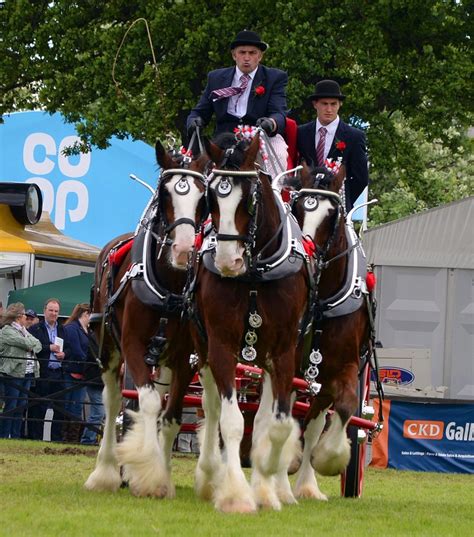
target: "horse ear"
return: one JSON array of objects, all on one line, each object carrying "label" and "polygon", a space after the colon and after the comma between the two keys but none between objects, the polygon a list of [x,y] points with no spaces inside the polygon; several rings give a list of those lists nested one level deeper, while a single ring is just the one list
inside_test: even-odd
[{"label": "horse ear", "polygon": [[206,152],[215,164],[219,165],[223,159],[224,151],[216,145],[210,141],[207,137],[203,137],[203,140]]},{"label": "horse ear", "polygon": [[313,178],[312,171],[311,167],[307,164],[306,160],[302,159],[301,164],[303,168],[302,167],[301,174],[301,188],[311,188],[313,185]]},{"label": "horse ear", "polygon": [[259,133],[257,133],[250,144],[245,153],[245,158],[243,163],[241,167],[243,169],[249,169],[253,168],[258,152],[260,148],[260,137]]},{"label": "horse ear", "polygon": [[155,153],[157,162],[161,168],[166,169],[172,168],[174,165],[173,159],[169,155],[159,140],[157,140],[155,144]]},{"label": "horse ear", "polygon": [[335,174],[334,179],[331,183],[331,189],[335,192],[339,192],[340,188],[341,189],[345,179],[346,175],[346,170],[345,165],[341,165],[337,173]]}]

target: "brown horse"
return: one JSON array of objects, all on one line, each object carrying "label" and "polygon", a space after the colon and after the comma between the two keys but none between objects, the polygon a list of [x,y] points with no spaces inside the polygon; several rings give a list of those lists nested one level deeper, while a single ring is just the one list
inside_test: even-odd
[{"label": "brown horse", "polygon": [[[299,427],[291,415],[292,400],[291,396],[299,322],[307,306],[308,286],[304,255],[297,236],[300,231],[296,223],[272,189],[269,176],[260,172],[255,164],[259,143],[258,135],[246,149],[243,142],[237,144],[233,136],[223,136],[219,146],[210,143],[207,151],[217,166],[208,178],[208,202],[214,230],[206,239],[198,259],[194,288],[196,325],[201,328],[192,330],[201,362],[200,377],[204,388],[203,407],[205,415],[204,427],[200,434],[201,450],[196,473],[196,491],[203,499],[212,499],[216,508],[225,512],[253,512],[260,506],[281,509],[281,503],[295,503],[287,475],[287,468],[299,449]],[[255,418],[251,456],[253,471],[250,487],[241,468],[239,449],[244,430],[244,421],[237,401],[235,369],[237,361],[251,362],[263,368],[265,372],[259,409]],[[224,456],[220,452],[219,431],[224,445]]]},{"label": "brown horse", "polygon": [[[171,481],[170,464],[172,444],[179,429],[184,393],[193,373],[189,360],[193,347],[187,322],[181,320],[182,304],[182,291],[185,283],[188,256],[194,246],[195,232],[205,214],[205,178],[203,174],[208,160],[204,155],[193,161],[170,156],[158,141],[156,148],[156,158],[162,170],[157,189],[145,211],[133,239],[133,246],[120,261],[111,262],[124,250],[117,247],[131,238],[131,234],[117,238],[104,247],[97,261],[93,294],[93,311],[103,314],[101,324],[96,325],[96,332],[101,348],[100,358],[103,366],[104,400],[106,419],[103,439],[99,450],[96,467],[86,482],[85,487],[92,490],[118,490],[122,481],[119,464],[132,493],[138,496],[172,497],[175,492]],[[125,361],[138,391],[139,411],[134,414],[134,424],[117,447],[115,421],[121,406],[120,370],[122,357]],[[161,419],[161,431],[158,430],[158,416],[162,409],[162,397],[167,390],[171,394]],[[156,377],[152,376],[157,364]]]},{"label": "brown horse", "polygon": [[[312,170],[304,166],[301,176],[301,188],[293,196],[293,210],[305,236],[314,242],[315,252],[313,257],[316,286],[316,294],[313,313],[313,357],[305,366],[307,381],[321,384],[319,393],[313,398],[305,423],[303,458],[298,473],[294,492],[297,497],[306,497],[324,500],[328,499],[319,489],[313,468],[322,475],[335,475],[344,471],[350,459],[351,447],[346,432],[348,421],[358,408],[357,388],[359,367],[362,355],[369,350],[371,344],[367,292],[365,281],[365,258],[349,216],[345,218],[343,201],[339,195],[345,179],[344,166],[334,175],[323,168]],[[327,415],[330,408],[334,410],[327,425]]]}]

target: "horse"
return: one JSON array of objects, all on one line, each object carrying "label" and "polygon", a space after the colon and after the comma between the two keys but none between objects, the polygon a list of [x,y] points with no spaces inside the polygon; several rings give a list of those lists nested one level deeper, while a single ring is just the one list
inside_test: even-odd
[{"label": "horse", "polygon": [[[209,159],[204,155],[192,160],[176,153],[169,155],[158,141],[155,147],[157,161],[162,170],[157,189],[146,208],[135,233],[121,236],[108,243],[101,251],[96,266],[92,302],[92,310],[101,321],[93,325],[100,348],[100,359],[103,368],[105,419],[104,433],[95,468],[85,483],[86,489],[116,491],[121,485],[123,477],[134,495],[172,498],[176,493],[171,478],[170,463],[173,441],[179,430],[185,390],[194,373],[189,357],[194,352],[187,321],[181,319],[183,303],[182,292],[186,279],[188,256],[194,245],[195,232],[206,214],[205,189],[205,170]],[[116,445],[116,420],[121,404],[121,367],[123,357],[138,391],[139,411],[133,414],[133,424],[121,443]],[[161,431],[157,429],[158,416],[162,410],[162,397],[169,389],[169,399],[161,417]],[[156,366],[157,378],[151,377]]]},{"label": "horse", "polygon": [[[372,351],[371,329],[367,288],[365,282],[366,263],[364,255],[354,230],[350,215],[345,219],[344,202],[341,194],[345,178],[344,165],[335,174],[324,168],[310,169],[304,165],[301,175],[301,183],[292,195],[293,211],[306,238],[314,243],[313,261],[316,286],[313,307],[313,349],[305,366],[307,380],[320,386],[320,391],[312,398],[309,410],[305,418],[303,455],[297,475],[294,491],[296,498],[328,499],[319,489],[314,470],[323,475],[336,475],[344,471],[350,460],[351,446],[346,433],[348,422],[358,407],[358,374],[362,354]],[[333,409],[327,426],[329,408]]]},{"label": "horse", "polygon": [[[247,147],[245,139],[237,143],[234,135],[224,135],[214,143],[206,143],[206,151],[217,166],[208,178],[208,203],[213,231],[205,237],[201,250],[197,253],[192,283],[188,291],[191,307],[192,331],[199,359],[200,377],[204,390],[203,400],[204,424],[199,434],[201,446],[196,472],[195,489],[200,498],[213,501],[216,509],[225,512],[252,513],[259,507],[281,509],[282,503],[296,503],[287,475],[287,468],[299,450],[299,426],[292,416],[292,387],[299,323],[305,311],[308,297],[308,285],[304,251],[297,239],[300,232],[296,222],[272,188],[270,178],[255,166],[260,139],[258,133]],[[252,477],[250,486],[242,470],[239,449],[244,430],[244,420],[238,405],[236,389],[236,361],[250,362],[263,368],[264,374],[260,404],[255,419],[251,450]],[[224,448],[222,457],[219,432]]]}]

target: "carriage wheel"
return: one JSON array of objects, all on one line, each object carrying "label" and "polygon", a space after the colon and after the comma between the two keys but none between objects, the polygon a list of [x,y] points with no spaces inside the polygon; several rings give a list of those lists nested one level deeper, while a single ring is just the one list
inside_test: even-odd
[{"label": "carriage wheel", "polygon": [[[362,443],[358,443],[358,434],[359,428],[355,426],[349,425],[347,431],[351,444],[351,457],[348,465],[345,471],[341,475],[341,496],[348,498],[356,498],[360,497],[362,493],[365,464],[367,440]],[[370,395],[370,384],[369,365],[367,362],[364,366],[359,379],[358,388],[358,394],[359,404],[355,416],[361,417],[364,403],[368,404]]]}]

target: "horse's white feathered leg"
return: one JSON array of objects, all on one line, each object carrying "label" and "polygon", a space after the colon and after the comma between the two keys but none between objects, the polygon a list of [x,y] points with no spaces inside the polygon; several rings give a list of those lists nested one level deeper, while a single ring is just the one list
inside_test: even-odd
[{"label": "horse's white feathered leg", "polygon": [[320,500],[327,500],[327,496],[320,491],[312,464],[312,456],[313,450],[317,443],[320,437],[325,425],[327,409],[319,413],[317,417],[309,422],[304,434],[304,446],[302,459],[300,467],[296,475],[296,483],[294,487],[294,493],[297,498],[312,498]]},{"label": "horse's white feathered leg", "polygon": [[339,474],[344,471],[348,464],[350,459],[350,443],[347,437],[346,431],[348,422],[343,425],[340,416],[335,411],[331,417],[330,425],[327,431],[321,437],[319,441],[312,451],[312,464],[316,471],[322,475],[333,476]]},{"label": "horse's white feathered leg", "polygon": [[100,491],[115,491],[119,489],[122,481],[115,451],[116,445],[116,419],[120,410],[122,399],[118,375],[117,372],[120,360],[119,354],[115,353],[109,365],[109,368],[102,376],[104,384],[103,397],[103,402],[105,410],[105,420],[103,436],[100,446],[94,471],[90,474],[84,485],[86,489]]},{"label": "horse's white feathered leg", "polygon": [[210,368],[206,366],[200,370],[200,377],[203,388],[202,405],[205,417],[201,423],[198,432],[198,437],[200,448],[200,453],[196,469],[195,480],[195,489],[197,494],[201,499],[210,500],[213,498],[215,487],[221,473],[222,467],[222,458],[220,453],[218,427],[221,406],[220,399]]},{"label": "horse's white feathered leg", "polygon": [[266,508],[281,509],[281,500],[285,503],[296,503],[286,474],[290,464],[299,452],[299,426],[291,416],[281,417],[276,417],[276,405],[274,404],[271,380],[268,374],[265,374],[259,410],[256,417],[256,427],[254,431],[251,456],[253,469],[252,484],[258,504]]},{"label": "horse's white feathered leg", "polygon": [[151,386],[143,386],[138,389],[139,403],[140,410],[131,414],[134,422],[131,428],[125,435],[124,439],[117,447],[118,460],[123,465],[123,478],[128,481],[131,492],[137,496],[155,496],[161,498],[174,496],[174,488],[170,482],[163,454],[158,442],[158,430],[157,425],[158,415],[161,409],[161,398],[158,392]]},{"label": "horse's white feathered leg", "polygon": [[237,402],[236,390],[234,388],[230,399],[222,398],[221,405],[220,428],[225,448],[225,459],[223,471],[216,488],[214,496],[214,503],[216,508],[226,513],[250,513],[256,511],[257,506],[251,489],[242,470],[240,459],[240,445],[244,430],[244,420]]}]

